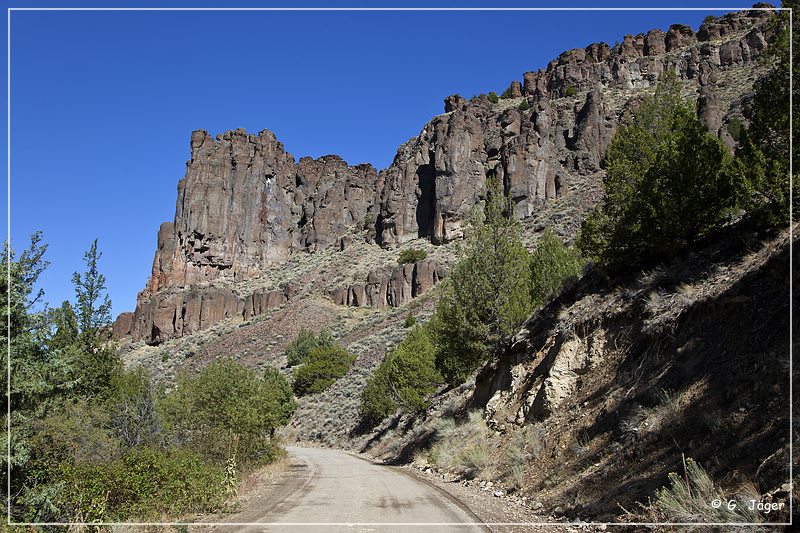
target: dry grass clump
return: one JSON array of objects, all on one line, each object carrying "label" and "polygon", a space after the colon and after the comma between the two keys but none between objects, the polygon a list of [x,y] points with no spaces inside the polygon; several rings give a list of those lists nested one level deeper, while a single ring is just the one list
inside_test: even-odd
[{"label": "dry grass clump", "polygon": [[[689,457],[685,461],[685,475],[681,476],[674,472],[669,474],[670,486],[659,489],[656,493],[656,499],[652,508],[660,518],[670,522],[689,523],[763,523],[763,518],[757,510],[750,510],[750,499],[759,500],[757,495],[742,493],[731,496],[724,494],[700,465]],[[708,531],[715,530],[709,527]]]},{"label": "dry grass clump", "polygon": [[429,461],[441,468],[458,472],[467,477],[491,477],[496,463],[496,452],[489,441],[489,430],[479,410],[468,412],[466,419],[462,423],[458,423],[452,418],[441,418],[436,425],[436,440],[428,455]]},{"label": "dry grass clump", "polygon": [[437,421],[435,442],[425,457],[418,456],[415,461],[421,464],[425,462],[458,474],[467,479],[478,477],[486,480],[501,481],[509,490],[520,490],[524,487],[529,476],[528,466],[535,463],[542,453],[545,445],[545,434],[542,428],[528,425],[501,435],[494,432],[487,425],[480,411],[470,411],[464,421],[460,423],[452,418],[443,418]]}]

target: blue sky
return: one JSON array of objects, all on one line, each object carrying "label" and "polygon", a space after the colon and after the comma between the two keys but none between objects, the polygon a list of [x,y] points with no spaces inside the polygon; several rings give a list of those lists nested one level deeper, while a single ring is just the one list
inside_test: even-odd
[{"label": "blue sky", "polygon": [[[174,217],[177,181],[184,175],[191,130],[203,128],[215,134],[242,126],[253,133],[268,127],[295,157],[337,154],[352,164],[368,162],[380,169],[389,165],[399,144],[418,133],[426,121],[443,111],[443,98],[456,92],[466,96],[504,89],[526,71],[542,68],[562,51],[600,41],[614,43],[625,35],[685,22],[696,29],[704,17],[720,11],[509,12],[186,12],[16,11],[11,14],[11,238],[15,249],[24,248],[32,231],[43,230],[51,265],[40,281],[52,306],[74,297],[70,273],[83,268],[82,255],[96,237],[115,314],[131,309],[150,272],[158,225]],[[593,6],[598,2],[505,2],[500,6]],[[608,6],[693,6],[694,2],[666,3],[604,2]],[[157,6],[132,0],[124,2],[78,2],[80,6]],[[65,6],[64,2],[10,2],[5,7]],[[707,0],[702,5],[712,7],[746,6],[750,4]],[[346,6],[415,5],[400,1],[388,3],[349,2]],[[440,6],[493,6],[487,2],[436,3]],[[173,2],[171,6],[212,6],[214,2]],[[271,4],[238,1],[237,7]],[[332,4],[307,2],[305,6]]]}]

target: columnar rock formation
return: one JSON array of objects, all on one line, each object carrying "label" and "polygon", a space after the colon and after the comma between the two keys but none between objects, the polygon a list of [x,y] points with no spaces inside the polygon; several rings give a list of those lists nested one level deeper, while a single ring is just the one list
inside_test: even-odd
[{"label": "columnar rock formation", "polygon": [[303,158],[297,163],[270,131],[264,130],[257,135],[248,134],[241,128],[213,138],[203,130],[193,132],[191,138],[191,158],[187,165],[186,177],[179,182],[175,221],[162,224],[158,234],[158,247],[154,261],[152,276],[145,290],[145,296],[151,296],[168,287],[183,287],[211,281],[220,277],[242,280],[258,276],[266,265],[282,261],[297,250],[314,251],[331,245],[355,223],[361,223],[376,203],[377,173],[371,165],[348,166],[339,156],[326,156],[319,159]]},{"label": "columnar rock formation", "polygon": [[[482,95],[468,100],[454,94],[445,100],[445,112],[426,124],[418,136],[401,145],[391,165],[379,173],[369,164],[350,166],[337,156],[295,160],[267,129],[254,136],[240,129],[214,137],[201,130],[193,133],[186,175],[179,183],[175,219],[161,226],[150,280],[139,296],[134,316],[124,312],[114,326],[115,337],[127,335],[153,343],[201,329],[227,316],[249,317],[289,300],[292,290],[240,295],[234,283],[255,278],[297,253],[311,253],[344,243],[365,228],[368,241],[388,248],[422,236],[439,245],[459,237],[468,213],[483,201],[487,173],[498,176],[513,199],[516,214],[522,218],[536,214],[547,202],[602,176],[601,159],[618,126],[642,92],[649,90],[664,70],[673,70],[698,97],[698,113],[705,126],[733,145],[724,127],[730,117],[742,115],[747,86],[719,91],[716,80],[730,70],[752,73],[769,39],[768,10],[735,12],[704,23],[697,33],[682,25],[625,38],[613,47],[601,42],[565,52],[544,69],[523,74],[523,83],[512,81],[505,98],[494,104]],[[338,304],[380,306],[402,304],[420,292],[413,288],[418,278],[431,285],[440,279],[439,267],[417,264],[344,287],[330,294]],[[300,293],[315,290],[310,287],[296,287]]]},{"label": "columnar rock formation", "polygon": [[374,271],[370,273],[365,281],[331,291],[330,295],[334,303],[341,305],[357,306],[377,308],[402,306],[434,286],[444,278],[445,272],[442,266],[431,260],[424,260],[411,264],[399,265],[388,271]]}]

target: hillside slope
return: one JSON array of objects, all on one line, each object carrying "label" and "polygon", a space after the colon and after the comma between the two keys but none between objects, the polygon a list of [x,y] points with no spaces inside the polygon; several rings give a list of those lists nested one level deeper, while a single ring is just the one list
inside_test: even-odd
[{"label": "hillside slope", "polygon": [[[516,337],[512,351],[481,369],[473,385],[443,394],[433,402],[433,409],[418,418],[397,418],[382,426],[364,449],[389,461],[423,461],[443,416],[463,417],[469,409],[482,409],[487,427],[484,438],[498,459],[487,476],[498,484],[540,503],[545,516],[559,507],[558,516],[604,521],[642,517],[642,508],[660,487],[668,485],[667,473],[681,471],[684,458],[694,458],[731,498],[738,490],[784,504],[783,513],[772,513],[771,521],[788,520],[789,444],[789,230],[762,236],[743,228],[729,228],[724,235],[678,260],[621,280],[585,279],[531,317]],[[508,444],[522,435],[536,435],[536,452],[525,469],[523,486],[514,485],[511,461],[502,455]],[[467,467],[450,469],[453,479],[470,479]],[[644,519],[672,520],[650,508]],[[636,515],[626,517],[623,508]]]}]

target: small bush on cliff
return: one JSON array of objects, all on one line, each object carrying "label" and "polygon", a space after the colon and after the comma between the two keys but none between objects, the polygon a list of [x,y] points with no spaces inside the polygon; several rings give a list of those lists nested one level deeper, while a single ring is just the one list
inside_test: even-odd
[{"label": "small bush on cliff", "polygon": [[551,228],[546,228],[535,250],[531,255],[531,297],[535,306],[543,305],[555,296],[568,279],[578,277],[581,273],[584,263],[578,252],[573,248],[565,246]]},{"label": "small bush on cliff", "polygon": [[423,260],[427,257],[427,253],[425,250],[418,248],[408,248],[400,252],[398,259],[398,264],[402,265],[405,264],[415,263],[419,261]]},{"label": "small bush on cliff", "polygon": [[311,351],[308,358],[300,368],[294,372],[294,390],[300,396],[308,394],[321,392],[328,388],[338,379],[344,376],[355,361],[355,357],[342,347],[335,345],[318,347]]},{"label": "small bush on cliff", "polygon": [[296,366],[305,362],[308,358],[312,350],[319,347],[329,347],[334,345],[334,341],[332,336],[329,331],[325,330],[316,335],[312,332],[304,329],[301,329],[297,336],[287,347],[285,352],[288,366]]},{"label": "small bush on cliff", "polygon": [[427,327],[415,326],[403,342],[393,351],[388,354],[369,379],[361,396],[361,412],[367,419],[380,420],[395,413],[399,409],[410,412],[423,410],[428,406],[427,399],[444,380],[435,367],[435,347]]},{"label": "small bush on cliff", "polygon": [[277,447],[272,438],[276,429],[288,422],[296,406],[289,383],[277,370],[269,369],[262,378],[256,372],[229,359],[212,363],[195,375],[183,374],[178,377],[176,387],[159,404],[159,409],[172,442],[185,445],[191,450],[197,452],[218,464],[223,465],[234,455],[241,464],[268,462],[277,455]]},{"label": "small bush on cliff", "polygon": [[436,367],[450,384],[462,382],[494,353],[506,350],[510,338],[533,309],[530,291],[530,257],[522,242],[520,223],[514,219],[509,200],[504,197],[496,179],[491,175],[487,182],[487,196],[484,213],[475,212],[468,225],[465,251],[459,253],[459,260],[446,280],[442,297],[437,306],[431,325],[436,347]]},{"label": "small bush on cliff", "polygon": [[492,91],[490,92],[489,92],[487,96],[488,100],[492,103],[497,103],[499,102],[499,98],[496,92]]},{"label": "small bush on cliff", "polygon": [[577,95],[577,88],[573,85],[568,85],[565,91],[565,96],[568,97],[573,97]]},{"label": "small bush on cliff", "polygon": [[518,106],[518,109],[524,111],[530,109],[530,103],[529,103],[527,98],[523,98],[523,99]]},{"label": "small bush on cliff", "polygon": [[512,93],[512,89],[510,85],[500,96],[500,98],[504,99],[511,98]]},{"label": "small bush on cliff", "polygon": [[647,261],[675,254],[721,226],[736,203],[737,193],[731,170],[732,157],[727,148],[698,121],[695,111],[681,99],[679,83],[674,75],[663,76],[654,95],[643,102],[631,124],[620,128],[606,153],[605,201],[584,221],[578,240],[579,247],[586,255],[607,268],[631,267]]}]

